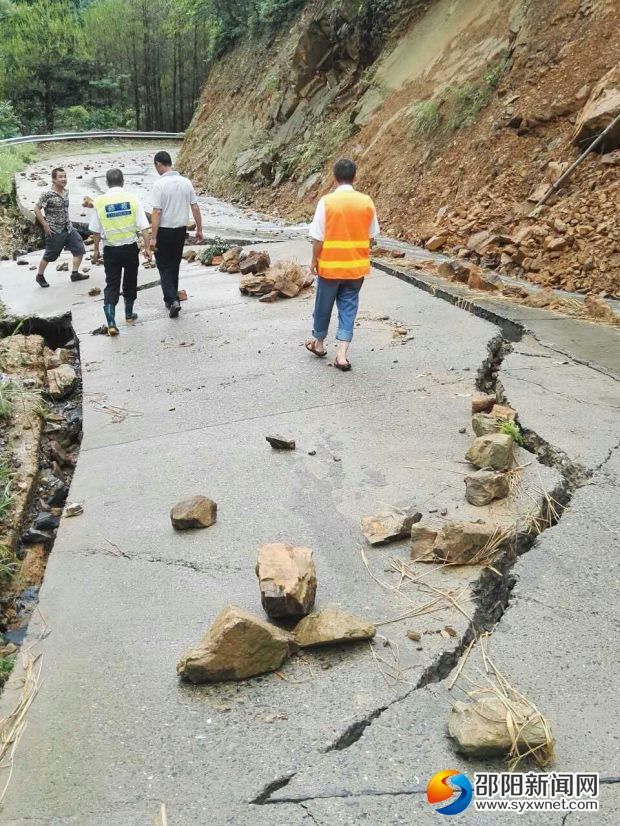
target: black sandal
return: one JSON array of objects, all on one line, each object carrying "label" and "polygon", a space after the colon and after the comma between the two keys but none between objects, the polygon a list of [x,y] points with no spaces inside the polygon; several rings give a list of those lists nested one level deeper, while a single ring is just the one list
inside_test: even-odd
[{"label": "black sandal", "polygon": [[317,351],[315,347],[316,343],[316,340],[312,340],[310,341],[306,341],[304,346],[308,351],[312,353],[319,358],[323,358],[327,355],[327,351],[325,350],[322,352]]},{"label": "black sandal", "polygon": [[36,282],[40,287],[45,288],[49,287],[50,286],[45,277],[43,274],[37,274],[36,278]]},{"label": "black sandal", "polygon": [[352,367],[351,363],[347,360],[346,363],[342,364],[338,363],[335,359],[333,365],[335,368],[340,370],[343,372],[351,371]]}]

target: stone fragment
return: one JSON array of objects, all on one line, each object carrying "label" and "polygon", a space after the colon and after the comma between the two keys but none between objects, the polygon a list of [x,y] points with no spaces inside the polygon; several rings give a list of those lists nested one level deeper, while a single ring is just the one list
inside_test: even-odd
[{"label": "stone fragment", "polygon": [[[98,287],[93,287],[89,289],[88,294],[89,296],[93,297],[97,296],[101,294],[101,289]],[[84,273],[86,270],[86,268],[83,268]]]},{"label": "stone fragment", "polygon": [[421,640],[421,635],[418,631],[409,630],[406,635],[409,639],[416,642]]},{"label": "stone fragment", "polygon": [[68,271],[69,267],[69,265],[67,261],[59,263],[56,267],[56,271]]},{"label": "stone fragment", "polygon": [[474,234],[468,239],[467,246],[470,250],[474,251],[480,254],[482,253],[486,244],[491,237],[490,232],[484,230]]},{"label": "stone fragment", "polygon": [[49,393],[55,399],[61,399],[69,395],[74,389],[77,383],[77,376],[76,372],[72,366],[68,364],[60,364],[60,366],[47,370],[47,378]]},{"label": "stone fragment", "polygon": [[264,272],[270,267],[270,257],[268,251],[251,251],[239,264],[239,269],[242,275],[257,274]]},{"label": "stone fragment", "polygon": [[502,289],[503,285],[501,278],[493,273],[487,272],[482,272],[480,269],[476,268],[470,271],[468,278],[467,285],[471,289],[491,292],[500,289]]},{"label": "stone fragment", "polygon": [[276,289],[270,292],[263,295],[259,300],[260,303],[273,303],[279,300],[279,293]]},{"label": "stone fragment", "polygon": [[44,363],[46,370],[48,370],[56,368],[63,364],[69,363],[71,356],[69,350],[62,348],[58,348],[53,351],[49,348],[45,346],[43,353]]},{"label": "stone fragment", "polygon": [[567,247],[567,239],[563,237],[548,237],[545,241],[544,245],[545,249],[551,252],[561,251]]},{"label": "stone fragment", "polygon": [[361,530],[369,544],[378,545],[410,537],[412,526],[422,518],[422,514],[418,512],[406,512],[390,511],[361,519]]},{"label": "stone fragment", "polygon": [[480,522],[465,522],[463,523],[448,523],[440,529],[433,545],[434,561],[448,562],[454,564],[475,564],[480,553],[490,544],[492,539],[497,535],[497,528],[492,524]]},{"label": "stone fragment", "polygon": [[412,542],[410,550],[411,559],[423,561],[431,561],[434,542],[437,536],[437,530],[421,524],[414,524],[411,529],[411,536]]},{"label": "stone fragment", "polygon": [[376,630],[375,626],[363,619],[336,609],[326,609],[320,612],[311,614],[300,621],[293,630],[294,638],[301,648],[358,641],[371,639],[375,636]]},{"label": "stone fragment", "polygon": [[491,411],[491,416],[504,421],[515,421],[517,414],[515,410],[508,405],[495,404]]},{"label": "stone fragment", "polygon": [[65,506],[64,513],[64,517],[74,517],[83,514],[83,506],[78,503],[69,503]]},{"label": "stone fragment", "polygon": [[283,436],[279,435],[274,435],[272,436],[266,436],[266,439],[273,448],[279,450],[295,450],[296,446],[295,440],[287,438]]},{"label": "stone fragment", "polygon": [[483,412],[488,413],[497,401],[496,396],[491,394],[478,394],[473,397],[471,402],[472,414]]},{"label": "stone fragment", "polygon": [[591,294],[585,296],[584,305],[589,315],[615,325],[620,324],[620,316],[616,314],[607,302],[598,296]]},{"label": "stone fragment", "polygon": [[[620,114],[620,63],[616,63],[601,79],[594,87],[584,107],[578,116],[573,137],[573,143],[583,151]],[[604,146],[605,151],[609,152],[620,147],[620,123],[618,123],[610,133],[606,136]]]},{"label": "stone fragment", "polygon": [[295,547],[287,543],[269,543],[260,546],[256,568],[256,574],[258,578],[263,608],[270,617],[298,617],[306,615],[313,608],[317,585],[316,571],[311,548]]},{"label": "stone fragment", "polygon": [[439,275],[449,280],[467,284],[471,270],[471,266],[466,265],[456,260],[449,262],[443,262],[439,265],[438,270]]},{"label": "stone fragment", "polygon": [[48,512],[40,512],[35,518],[33,524],[34,529],[37,530],[47,531],[56,529],[59,525],[59,519]]},{"label": "stone fragment", "polygon": [[475,473],[467,476],[464,479],[466,490],[465,496],[468,502],[475,506],[482,506],[490,504],[494,499],[502,499],[509,495],[509,482],[507,474],[496,471],[480,470]]},{"label": "stone fragment", "polygon": [[514,442],[510,435],[498,433],[478,437],[473,441],[466,454],[466,459],[479,468],[490,468],[496,470],[508,470],[514,463]]},{"label": "stone fragment", "polygon": [[211,627],[197,646],[187,651],[181,658],[177,666],[177,673],[184,680],[197,684],[246,679],[252,676],[275,670],[297,650],[297,645],[290,634],[254,616],[243,609],[230,605],[217,616]]},{"label": "stone fragment", "polygon": [[499,428],[499,424],[496,418],[490,414],[484,413],[475,413],[472,418],[472,429],[476,437],[477,437],[498,432]]},{"label": "stone fragment", "polygon": [[217,510],[217,504],[213,501],[202,495],[198,495],[181,501],[173,506],[170,514],[173,527],[178,530],[183,530],[197,528],[205,528],[212,525],[216,522]]},{"label": "stone fragment", "polygon": [[494,695],[469,703],[455,701],[448,718],[447,732],[458,752],[465,755],[483,758],[509,754],[514,744],[513,737],[517,736],[517,746],[520,753],[545,746],[548,742],[547,728],[544,719],[526,700],[510,699],[511,712],[508,712],[505,701]]},{"label": "stone fragment", "polygon": [[443,234],[436,234],[431,237],[426,243],[426,248],[430,251],[436,251],[444,247],[447,241],[447,235]]}]

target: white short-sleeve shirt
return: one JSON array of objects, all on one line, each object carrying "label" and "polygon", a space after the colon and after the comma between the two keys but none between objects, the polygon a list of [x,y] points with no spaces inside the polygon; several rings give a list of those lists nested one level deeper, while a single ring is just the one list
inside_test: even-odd
[{"label": "white short-sleeve shirt", "polygon": [[152,208],[161,210],[160,227],[170,228],[187,227],[190,217],[190,206],[197,203],[197,198],[191,181],[174,170],[170,170],[159,177],[153,186],[152,195]]},{"label": "white short-sleeve shirt", "polygon": [[[321,241],[325,240],[325,208],[324,199],[321,197],[317,205],[314,217],[309,227],[308,234],[311,239]],[[371,239],[377,236],[380,231],[378,220],[375,212],[370,226],[369,235]],[[342,191],[353,190],[353,186],[349,184],[342,184],[337,187],[335,191]]]},{"label": "white short-sleeve shirt", "polygon": [[[88,229],[92,232],[101,235],[104,240],[104,245],[107,243],[105,239],[105,233],[97,210],[93,209]],[[149,222],[147,218],[142,204],[139,199],[134,197],[137,202],[137,215],[136,219],[137,231],[142,231],[149,228]],[[117,246],[134,243],[134,239],[130,239],[116,242],[112,245]],[[110,187],[109,193],[123,193],[122,187]]]}]

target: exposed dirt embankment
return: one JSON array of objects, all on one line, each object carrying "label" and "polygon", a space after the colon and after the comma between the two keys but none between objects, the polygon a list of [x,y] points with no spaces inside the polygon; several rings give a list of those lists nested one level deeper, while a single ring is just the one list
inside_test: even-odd
[{"label": "exposed dirt embankment", "polygon": [[[606,94],[613,96],[618,85],[612,71],[620,53],[617,0],[511,0],[436,0],[429,2],[375,0],[310,2],[294,22],[276,34],[242,42],[213,66],[182,152],[181,164],[205,190],[290,217],[308,217],[318,196],[330,186],[329,166],[335,155],[350,154],[360,163],[359,185],[375,198],[385,232],[420,244],[439,234],[441,249],[543,285],[620,295],[620,229],[616,214],[620,193],[620,159],[611,143],[584,163],[537,220],[528,218],[543,183],[549,185],[580,152],[573,142],[576,123],[603,76],[608,75]],[[489,231],[493,240],[481,246],[469,240],[481,231]]]}]

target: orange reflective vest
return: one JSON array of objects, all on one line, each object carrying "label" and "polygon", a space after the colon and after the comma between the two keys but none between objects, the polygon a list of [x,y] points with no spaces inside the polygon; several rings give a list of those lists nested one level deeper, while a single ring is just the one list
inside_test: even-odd
[{"label": "orange reflective vest", "polygon": [[370,274],[370,239],[369,234],[375,211],[371,197],[353,190],[335,191],[324,197],[325,215],[325,236],[318,263],[318,272],[321,277],[328,279],[357,279]]}]

